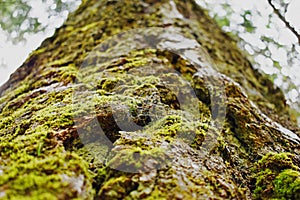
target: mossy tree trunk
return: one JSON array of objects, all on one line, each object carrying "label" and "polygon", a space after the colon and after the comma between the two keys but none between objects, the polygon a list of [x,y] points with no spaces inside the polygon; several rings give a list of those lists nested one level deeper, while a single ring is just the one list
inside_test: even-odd
[{"label": "mossy tree trunk", "polygon": [[263,75],[252,68],[251,64],[232,39],[220,29],[204,10],[191,0],[172,0],[168,1],[144,0],[117,1],[112,0],[86,0],[51,37],[45,40],[42,44],[11,77],[9,81],[0,88],[0,199],[158,199],[264,199],[275,198],[300,199],[300,146],[299,131],[295,123],[289,116],[289,109],[285,102],[282,92]]}]

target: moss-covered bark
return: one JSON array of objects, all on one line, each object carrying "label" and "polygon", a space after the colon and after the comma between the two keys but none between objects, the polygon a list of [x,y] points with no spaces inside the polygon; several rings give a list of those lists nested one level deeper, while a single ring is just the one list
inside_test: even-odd
[{"label": "moss-covered bark", "polygon": [[299,131],[294,121],[290,117],[282,92],[263,75],[254,69],[232,39],[221,30],[193,0],[173,0],[169,1],[141,0],[120,1],[108,0],[90,0],[83,3],[56,32],[54,36],[44,41],[40,48],[33,52],[25,62],[0,89],[0,199],[191,199],[300,199],[300,146]]}]

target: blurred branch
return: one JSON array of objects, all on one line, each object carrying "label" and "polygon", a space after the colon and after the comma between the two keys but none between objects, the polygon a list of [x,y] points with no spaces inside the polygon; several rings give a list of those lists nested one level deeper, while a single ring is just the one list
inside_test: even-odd
[{"label": "blurred branch", "polygon": [[272,1],[273,0],[268,0],[268,2],[273,9],[275,13],[280,19],[282,21],[283,21],[287,28],[297,37],[299,45],[300,45],[300,35],[290,23],[291,22],[288,22],[284,16],[280,13],[279,9],[276,8]]}]

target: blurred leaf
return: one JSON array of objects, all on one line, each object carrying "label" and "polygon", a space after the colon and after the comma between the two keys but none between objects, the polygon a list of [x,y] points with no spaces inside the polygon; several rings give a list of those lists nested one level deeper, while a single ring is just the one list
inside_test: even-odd
[{"label": "blurred leaf", "polygon": [[215,19],[217,23],[220,27],[229,26],[230,26],[230,20],[229,19],[225,17],[226,18],[223,18],[216,16]]},{"label": "blurred leaf", "polygon": [[[50,5],[48,0],[7,0],[9,1],[0,0],[0,28],[6,33],[7,39],[15,43],[25,40],[24,36],[26,32],[29,34],[44,31],[48,28],[48,25],[43,24],[38,20],[38,16],[33,18],[30,14],[32,8],[31,5],[38,1],[44,4],[48,13],[48,20],[52,16],[59,16],[64,10],[70,11],[79,0],[66,1],[58,0],[54,0],[54,5]],[[54,7],[56,9],[50,9]]]},{"label": "blurred leaf", "polygon": [[247,32],[252,33],[254,32],[256,28],[253,24],[251,20],[250,22],[252,16],[252,12],[250,10],[246,10],[241,16],[242,16],[244,21],[241,25],[244,27]]}]

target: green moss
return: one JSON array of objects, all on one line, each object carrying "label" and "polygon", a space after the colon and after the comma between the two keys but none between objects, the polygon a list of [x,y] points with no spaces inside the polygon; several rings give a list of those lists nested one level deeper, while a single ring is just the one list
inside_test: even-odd
[{"label": "green moss", "polygon": [[266,170],[259,172],[255,175],[256,182],[255,184],[256,186],[254,192],[254,197],[258,199],[261,198],[265,198],[269,196],[274,192],[273,189],[273,184],[272,182],[276,176],[276,173],[269,169],[266,169]]},{"label": "green moss", "polygon": [[65,81],[64,82],[64,84],[72,83],[79,78],[77,77],[78,71],[78,70],[75,65],[71,65],[64,67],[60,67],[59,69],[59,73],[57,73],[61,76],[61,80]]},{"label": "green moss", "polygon": [[[195,10],[197,6],[194,1],[174,1],[178,10],[186,19],[171,19],[167,15],[172,7],[168,1],[102,1],[90,0],[83,3],[79,10],[69,16],[68,21],[32,55],[9,82],[10,88],[0,100],[0,150],[0,195],[5,199],[93,199],[96,191],[99,198],[116,199],[196,199],[203,197],[215,199],[246,197],[237,188],[247,171],[241,171],[245,167],[264,144],[253,132],[262,133],[261,129],[255,128],[254,108],[250,107],[246,98],[237,87],[228,87],[226,93],[230,96],[227,122],[232,121],[226,134],[231,136],[219,137],[221,129],[207,134],[211,114],[209,104],[209,90],[200,82],[191,84],[198,93],[193,101],[189,102],[190,93],[183,88],[185,81],[190,82],[199,68],[213,68],[239,82],[250,94],[252,100],[259,103],[264,96],[272,100],[270,104],[262,100],[262,107],[274,109],[278,105],[283,110],[281,103],[283,98],[277,90],[271,90],[270,82],[264,82],[265,78],[258,79],[248,62],[239,51],[235,43],[219,30],[201,9]],[[202,66],[197,66],[172,52],[152,49],[139,49],[104,63],[98,63],[97,56],[86,57],[98,45],[112,35],[136,28],[152,27],[179,27],[183,35],[196,39],[210,55],[203,53],[199,60],[209,60]],[[253,172],[255,198],[298,198],[299,186],[299,170],[293,163],[291,154],[268,154],[255,164]],[[228,152],[228,162],[233,165],[224,169],[222,161],[208,165],[214,159],[208,158],[202,161],[197,154],[205,138],[213,141],[218,137],[221,151],[231,148],[232,152]],[[113,104],[119,113],[124,107],[130,110],[124,121],[131,120],[139,126],[139,130],[121,130],[117,127],[111,108]],[[98,144],[100,139],[95,124],[103,126],[106,135],[116,147],[110,152],[112,144]],[[129,170],[139,170],[144,173],[133,174],[112,170],[107,166]],[[87,139],[93,141],[87,144],[79,137],[78,128],[84,129]],[[110,44],[103,49],[108,53],[115,44]],[[152,176],[146,173],[153,168],[156,174]],[[171,152],[161,144],[174,147]],[[177,97],[181,99],[186,105],[179,105]],[[256,141],[258,145],[252,149],[248,148]],[[144,164],[149,160],[154,162],[149,166]],[[225,77],[220,84],[228,84]],[[178,71],[184,80],[178,80]],[[210,173],[204,173],[206,168],[210,169]],[[119,52],[128,52],[122,47]],[[268,89],[264,89],[264,83],[268,84]],[[215,65],[210,61],[210,57],[214,59]],[[208,152],[212,157],[214,152]]]},{"label": "green moss", "polygon": [[139,171],[143,172],[149,170],[146,162],[150,160],[154,160],[156,166],[150,166],[160,168],[159,164],[163,163],[164,164],[168,162],[168,158],[165,154],[163,149],[159,147],[154,147],[150,149],[141,144],[140,148],[136,146],[130,147],[125,147],[121,150],[118,150],[118,152],[113,152],[111,156],[113,156],[109,161],[107,164],[112,168],[127,172],[131,172],[135,173]]},{"label": "green moss", "polygon": [[257,162],[253,170],[254,174],[253,177],[255,181],[254,198],[257,199],[299,199],[300,181],[300,176],[299,168],[293,164],[292,155],[287,153],[267,153],[261,160]]},{"label": "green moss", "polygon": [[284,170],[275,178],[274,183],[275,189],[274,187],[275,192],[274,197],[280,199],[300,199],[300,172],[291,169],[288,169]]},{"label": "green moss", "polygon": [[[87,163],[75,154],[65,151],[62,145],[64,141],[58,138],[52,137],[57,130],[68,127],[73,125],[72,90],[67,90],[57,91],[53,88],[52,90],[41,92],[28,92],[18,96],[13,100],[14,104],[8,104],[0,115],[2,119],[0,123],[2,134],[0,139],[1,159],[0,165],[3,170],[0,182],[0,189],[1,195],[5,194],[4,199],[66,199],[79,197],[83,199],[90,198],[93,194],[91,181],[93,177],[89,171]],[[9,108],[13,105],[17,105],[13,113]],[[82,185],[77,187],[77,183]]]},{"label": "green moss", "polygon": [[135,184],[131,181],[130,177],[124,175],[111,179],[107,180],[102,186],[100,192],[99,190],[100,196],[100,198],[111,199],[121,199],[125,197],[123,196],[126,196],[128,192],[135,188]]},{"label": "green moss", "polygon": [[289,153],[273,153],[271,152],[262,157],[262,159],[258,161],[258,166],[261,168],[268,168],[272,170],[273,171],[280,171],[287,168],[297,169],[297,168],[293,163],[292,159],[293,155]]},{"label": "green moss", "polygon": [[42,196],[47,197],[50,199],[63,199],[77,197],[87,198],[87,195],[92,195],[91,191],[84,191],[84,188],[91,188],[90,182],[91,176],[86,169],[87,167],[85,163],[77,155],[66,152],[61,152],[60,154],[59,149],[47,152],[47,156],[37,157],[33,155],[30,155],[23,151],[18,151],[20,152],[10,154],[9,160],[4,161],[10,163],[3,170],[0,182],[0,191],[5,193],[4,199],[16,199],[20,198],[41,199]]}]

